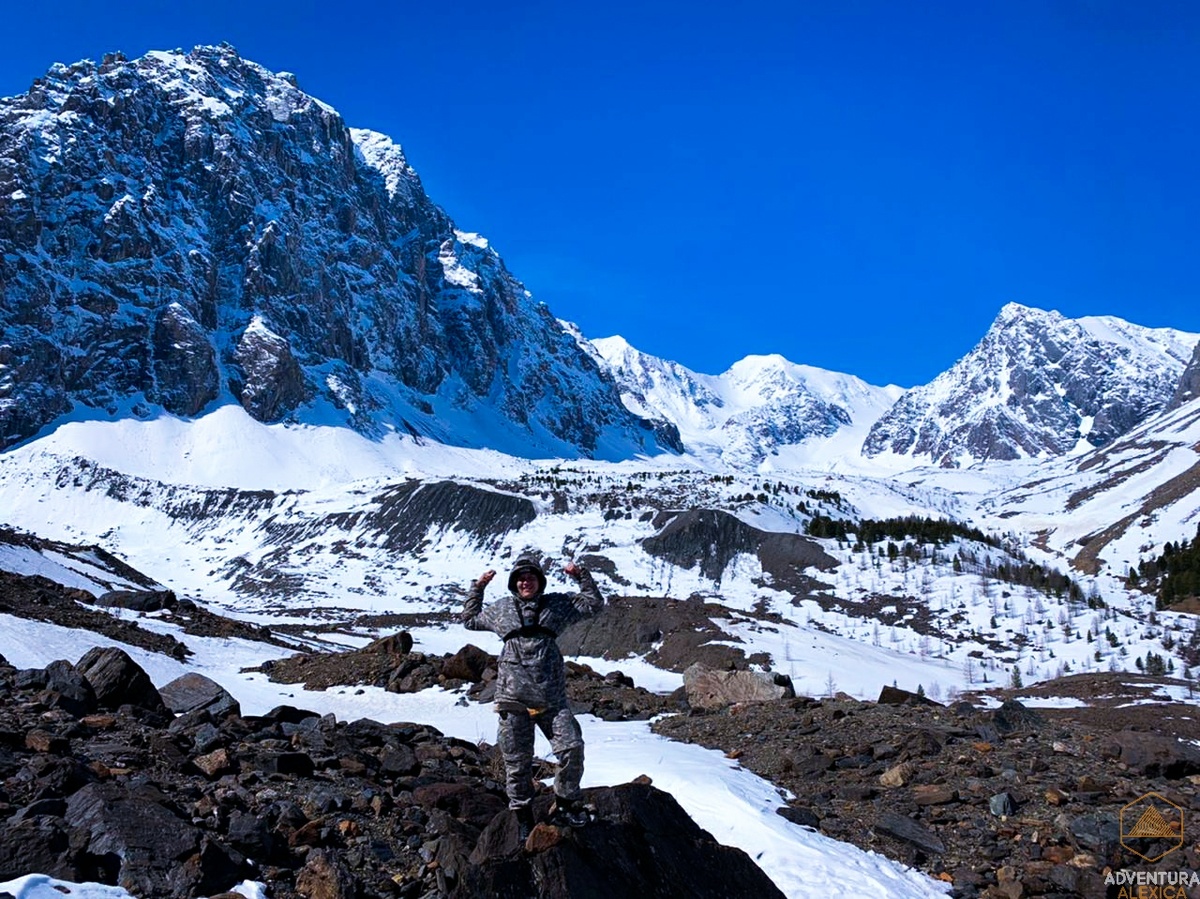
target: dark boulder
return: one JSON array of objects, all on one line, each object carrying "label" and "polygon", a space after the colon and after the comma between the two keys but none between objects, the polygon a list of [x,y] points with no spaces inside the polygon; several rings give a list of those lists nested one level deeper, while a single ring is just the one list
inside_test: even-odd
[{"label": "dark boulder", "polygon": [[220,720],[227,716],[240,714],[240,706],[236,699],[218,683],[203,675],[194,672],[183,675],[163,686],[158,692],[169,710],[177,714],[184,714],[205,709],[211,716],[213,720]]},{"label": "dark boulder", "polygon": [[475,683],[482,681],[486,670],[496,665],[496,658],[478,647],[468,644],[444,662],[442,669],[442,673],[445,678],[468,681]]},{"label": "dark boulder", "polygon": [[875,829],[879,832],[911,844],[929,855],[939,856],[945,852],[945,846],[935,833],[911,817],[893,812],[884,812],[877,821]]},{"label": "dark boulder", "polygon": [[1031,710],[1015,699],[1008,699],[992,715],[992,723],[1001,735],[1022,731],[1035,731],[1040,729],[1044,723],[1043,717]]},{"label": "dark boulder", "polygon": [[367,654],[382,654],[395,657],[404,656],[411,652],[414,644],[414,639],[408,631],[399,632],[373,641],[366,646],[360,651]]},{"label": "dark boulder", "polygon": [[76,668],[92,686],[98,706],[112,710],[127,704],[158,712],[166,712],[167,708],[159,692],[144,670],[122,649],[115,647],[93,647],[80,658]]},{"label": "dark boulder", "polygon": [[[647,784],[634,783],[585,791],[585,800],[595,807],[595,820],[585,827],[570,829],[538,824],[527,845],[535,851],[521,852],[514,813],[507,810],[496,816],[483,833],[467,859],[440,854],[438,861],[446,875],[448,896],[462,898],[484,896],[545,896],[605,899],[616,897],[644,897],[690,899],[697,897],[783,897],[782,893],[742,850],[721,845],[687,815],[672,796]],[[544,818],[546,810],[539,805],[537,817]]]},{"label": "dark boulder", "polygon": [[0,881],[7,881],[33,872],[37,872],[72,881],[77,873],[71,862],[69,835],[60,817],[34,816],[9,821],[6,826],[0,826]]},{"label": "dark boulder", "polygon": [[1131,769],[1146,776],[1178,779],[1200,773],[1200,749],[1174,738],[1148,732],[1126,729],[1113,735],[1109,753]]},{"label": "dark boulder", "polygon": [[168,799],[153,786],[140,787],[118,782],[90,783],[69,797],[65,819],[72,829],[78,831],[87,853],[92,856],[109,859],[117,868],[116,883],[137,895],[182,899],[226,886],[245,868],[243,860],[217,844],[170,808]]},{"label": "dark boulder", "polygon": [[177,600],[173,591],[167,590],[113,590],[99,596],[95,601],[96,605],[128,609],[141,612],[151,612],[171,608],[176,605]]},{"label": "dark boulder", "polygon": [[881,689],[877,702],[886,705],[920,704],[935,705],[940,705],[922,694],[909,691],[885,684]]},{"label": "dark boulder", "polygon": [[61,709],[76,717],[81,717],[97,710],[97,701],[93,687],[82,673],[67,660],[59,660],[49,664],[44,670],[45,675],[44,688],[40,696],[43,702],[52,707]]}]

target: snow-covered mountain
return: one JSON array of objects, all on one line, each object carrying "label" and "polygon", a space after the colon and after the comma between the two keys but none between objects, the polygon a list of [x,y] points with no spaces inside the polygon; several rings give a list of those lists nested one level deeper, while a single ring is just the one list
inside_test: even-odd
[{"label": "snow-covered mountain", "polygon": [[484,238],[461,231],[426,194],[399,147],[384,135],[349,128],[335,110],[298,89],[294,76],[269,72],[225,45],[178,51],[55,66],[23,95],[0,100],[0,447],[12,445],[65,418],[201,414],[237,402],[259,421],[347,423],[364,434],[410,433],[453,445],[485,445],[533,455],[621,457],[659,447],[650,429],[625,409],[612,382],[508,270]]},{"label": "snow-covered mountain", "polygon": [[1169,409],[1175,409],[1195,399],[1200,397],[1200,342],[1198,342],[1193,352],[1192,357],[1180,379],[1175,393],[1168,406]]},{"label": "snow-covered mountain", "polygon": [[928,385],[908,391],[873,427],[862,450],[870,457],[890,453],[947,466],[968,465],[974,462],[1058,455],[1108,444],[1169,404],[1200,336],[1171,329],[1149,329],[1107,316],[1068,319],[1058,314],[1011,303],[1005,306],[983,339],[970,353]]},{"label": "snow-covered mountain", "polygon": [[1040,465],[1015,482],[980,501],[979,519],[995,528],[1008,527],[1033,536],[1072,569],[1092,573],[1103,571],[1119,576],[1160,553],[1164,543],[1192,539],[1200,522],[1200,398],[1157,414],[1105,446],[1077,456],[1066,457]]},{"label": "snow-covered mountain", "polygon": [[[133,587],[161,590],[308,646],[357,645],[409,624],[424,651],[452,651],[479,637],[455,623],[466,583],[535,549],[554,567],[575,559],[591,567],[605,591],[648,615],[678,599],[698,616],[672,634],[641,625],[630,656],[591,661],[672,691],[680,672],[651,665],[666,637],[686,633],[691,650],[719,652],[790,677],[801,693],[873,696],[888,682],[948,697],[977,683],[1129,668],[1150,653],[1180,652],[1188,617],[1170,609],[1151,617],[1152,598],[1124,582],[1126,569],[1167,542],[1192,537],[1200,517],[1200,355],[1197,335],[1100,317],[1076,320],[1010,303],[974,351],[930,384],[907,392],[771,356],[750,356],[715,376],[641,353],[617,337],[590,341],[532,299],[483,238],[460,231],[426,195],[399,147],[380,134],[349,129],[330,108],[224,46],[56,67],[25,95],[0,103],[0,574],[60,582],[97,616],[89,599]],[[0,607],[6,654],[40,665],[80,635],[54,623],[19,624]],[[263,649],[212,637],[193,663],[242,682]],[[623,755],[627,744],[600,740],[591,771]],[[794,843],[761,861],[792,877]],[[356,715],[375,711],[340,693],[319,700]],[[150,616],[146,628],[170,633],[177,625]],[[943,520],[932,537],[921,519]],[[788,895],[811,893],[797,878]]]},{"label": "snow-covered mountain", "polygon": [[868,429],[902,394],[901,387],[873,387],[857,377],[790,362],[778,354],[745,357],[720,375],[699,374],[675,362],[660,359],[637,350],[619,336],[581,342],[615,378],[626,406],[639,417],[674,424],[686,449],[697,456],[737,466],[754,466],[785,451],[791,464],[812,464],[838,457],[860,444]]}]

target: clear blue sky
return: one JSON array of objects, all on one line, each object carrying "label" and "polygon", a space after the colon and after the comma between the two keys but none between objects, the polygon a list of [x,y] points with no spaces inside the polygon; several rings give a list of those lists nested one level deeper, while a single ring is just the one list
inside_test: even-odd
[{"label": "clear blue sky", "polygon": [[229,41],[247,58],[297,75],[302,88],[338,109],[350,125],[384,131],[402,144],[430,194],[463,229],[483,233],[533,293],[594,338],[619,332],[638,348],[716,374],[746,354],[777,352],[796,361],[905,387],[927,382],[971,349],[1005,302],[1015,301],[1069,315],[1113,314],[1142,325],[1200,331],[1200,5],[1190,0],[766,1],[746,6],[690,2],[356,2],[65,2],[7,7],[0,96],[22,92],[53,62]]}]

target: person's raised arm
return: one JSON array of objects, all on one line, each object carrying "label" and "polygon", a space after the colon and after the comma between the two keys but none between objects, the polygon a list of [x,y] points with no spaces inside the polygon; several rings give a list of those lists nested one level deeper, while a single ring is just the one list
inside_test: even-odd
[{"label": "person's raised arm", "polygon": [[605,600],[588,569],[571,561],[563,569],[564,573],[577,583],[580,591],[572,597],[572,602],[578,612],[584,615],[591,615],[597,613],[604,606]]},{"label": "person's raised arm", "polygon": [[459,619],[465,624],[468,629],[479,629],[477,620],[482,610],[484,590],[495,576],[496,572],[489,569],[473,582],[469,590]]}]

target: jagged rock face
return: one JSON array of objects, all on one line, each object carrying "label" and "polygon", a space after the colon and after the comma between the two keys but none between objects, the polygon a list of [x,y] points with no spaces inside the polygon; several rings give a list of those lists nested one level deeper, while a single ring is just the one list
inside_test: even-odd
[{"label": "jagged rock face", "polygon": [[293,355],[286,339],[270,331],[256,318],[242,336],[233,355],[247,378],[238,391],[243,406],[256,420],[273,421],[282,417],[308,399],[302,370]]},{"label": "jagged rock face", "polygon": [[1064,454],[1080,445],[1104,446],[1167,405],[1197,341],[1197,335],[1166,329],[1147,329],[1108,316],[1068,320],[1059,314],[1008,304],[980,343],[952,368],[927,385],[908,392],[872,428],[862,449],[868,457],[887,452],[931,459],[945,466],[981,461]]},{"label": "jagged rock face", "polygon": [[1167,409],[1174,409],[1200,397],[1200,343],[1198,343],[1190,361],[1180,378],[1176,391],[1169,404]]},{"label": "jagged rock face", "polygon": [[538,450],[616,455],[655,446],[650,427],[625,410],[611,381],[509,272],[484,239],[460,232],[428,197],[399,147],[380,134],[349,129],[337,112],[299,90],[293,77],[270,73],[225,45],[192,50],[55,66],[26,93],[0,102],[0,448],[29,436],[78,403],[113,415],[125,409],[193,416],[216,402],[236,401],[263,421],[296,420],[331,406],[356,428],[373,435],[397,428],[454,443],[467,439],[442,423],[446,412],[483,426],[500,421]]},{"label": "jagged rock face", "polygon": [[218,395],[219,383],[215,351],[209,342],[204,328],[179,303],[172,303],[156,316],[152,340],[153,380],[148,396],[162,405],[167,411],[184,416],[194,416]]}]

